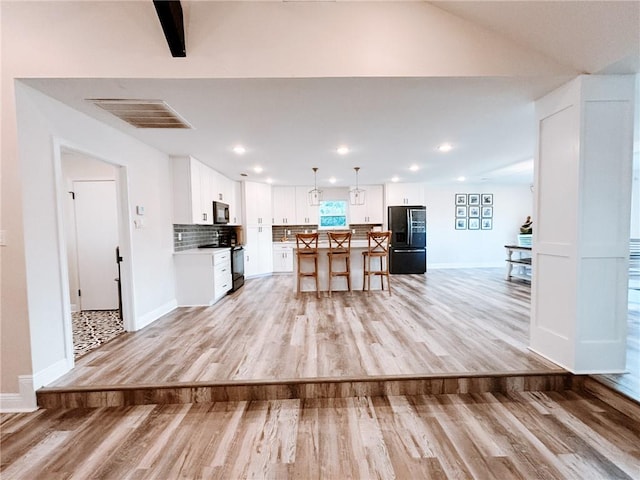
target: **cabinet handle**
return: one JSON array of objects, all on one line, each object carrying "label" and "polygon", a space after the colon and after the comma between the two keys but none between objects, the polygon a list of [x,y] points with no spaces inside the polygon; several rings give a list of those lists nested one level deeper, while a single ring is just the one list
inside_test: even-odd
[{"label": "cabinet handle", "polygon": [[205,213],[203,213],[203,221],[206,221],[207,219],[207,214]]}]

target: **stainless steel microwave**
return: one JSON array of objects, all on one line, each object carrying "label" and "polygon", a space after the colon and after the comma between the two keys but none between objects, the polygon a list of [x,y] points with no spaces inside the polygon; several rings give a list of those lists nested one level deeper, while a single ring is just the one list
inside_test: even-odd
[{"label": "stainless steel microwave", "polygon": [[213,214],[214,224],[225,224],[229,223],[229,205],[221,202],[213,201]]}]

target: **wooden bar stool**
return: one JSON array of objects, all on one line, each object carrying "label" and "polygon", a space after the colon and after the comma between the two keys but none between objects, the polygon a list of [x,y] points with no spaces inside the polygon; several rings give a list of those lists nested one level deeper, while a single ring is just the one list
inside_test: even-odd
[{"label": "wooden bar stool", "polygon": [[[297,233],[296,237],[297,275],[297,294],[301,293],[300,292],[301,277],[314,277],[315,281],[317,298],[320,298],[318,280],[318,233],[305,234],[303,233]],[[313,271],[302,271],[302,264],[303,260],[310,260],[313,259]]]},{"label": "wooden bar stool", "polygon": [[[351,291],[350,272],[351,233],[352,232],[327,232],[329,243],[328,259],[329,267],[329,296],[331,297],[332,291],[331,286],[333,277],[346,277],[348,290]],[[345,270],[333,271],[333,259],[339,260],[344,258],[345,264]]]},{"label": "wooden bar stool", "polygon": [[[368,249],[363,252],[363,292],[366,286],[367,291],[370,291],[370,286],[371,276],[380,276],[382,289],[384,291],[384,277],[388,278],[387,279],[389,294],[391,294],[389,275],[389,245],[391,234],[390,230],[383,232],[368,232]],[[373,271],[371,263],[372,258],[379,258],[379,269]]]}]

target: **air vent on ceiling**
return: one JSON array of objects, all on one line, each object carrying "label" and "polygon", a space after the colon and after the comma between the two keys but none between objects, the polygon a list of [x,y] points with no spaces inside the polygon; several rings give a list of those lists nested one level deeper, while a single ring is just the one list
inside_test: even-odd
[{"label": "air vent on ceiling", "polygon": [[87,100],[137,128],[187,129],[193,128],[182,118],[167,104],[161,100],[112,99],[87,99]]}]

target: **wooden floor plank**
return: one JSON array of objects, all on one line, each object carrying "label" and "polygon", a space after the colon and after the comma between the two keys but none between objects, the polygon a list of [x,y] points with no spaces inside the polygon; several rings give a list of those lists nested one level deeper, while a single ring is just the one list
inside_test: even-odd
[{"label": "wooden floor plank", "polygon": [[434,271],[427,275],[393,276],[394,294],[341,292],[318,299],[312,294],[294,295],[287,275],[248,280],[244,288],[209,308],[180,308],[139,332],[125,334],[82,358],[71,373],[55,382],[54,386],[121,385],[125,384],[254,379],[258,380],[339,377],[364,377],[399,374],[420,374],[466,372],[501,372],[529,370],[559,371],[559,367],[528,350],[529,286],[505,281],[498,269]]},{"label": "wooden floor plank", "polygon": [[183,405],[160,405],[59,410],[19,414],[2,414],[0,421],[10,429],[2,432],[2,461],[0,475],[3,479],[66,478],[293,478],[316,479],[371,478],[557,479],[573,478],[606,479],[613,478],[640,479],[640,406],[628,402],[627,415],[586,392],[519,392],[472,394],[337,398],[302,400],[241,402]]}]

